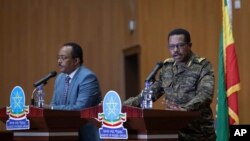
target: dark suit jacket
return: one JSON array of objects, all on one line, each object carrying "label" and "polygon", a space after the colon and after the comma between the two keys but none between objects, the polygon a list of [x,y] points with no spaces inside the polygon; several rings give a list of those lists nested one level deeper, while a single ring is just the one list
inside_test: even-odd
[{"label": "dark suit jacket", "polygon": [[81,109],[89,107],[94,106],[101,102],[101,94],[98,80],[95,74],[90,70],[84,66],[81,66],[77,71],[71,81],[68,92],[66,104],[61,104],[62,99],[64,94],[64,85],[66,74],[62,73],[60,73],[57,77],[55,81],[54,92],[51,104],[53,107],[53,109],[60,110],[81,110]]}]

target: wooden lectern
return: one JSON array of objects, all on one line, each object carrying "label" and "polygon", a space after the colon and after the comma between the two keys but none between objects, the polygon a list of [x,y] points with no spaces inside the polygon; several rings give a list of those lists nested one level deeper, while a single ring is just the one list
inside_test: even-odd
[{"label": "wooden lectern", "polygon": [[[98,114],[103,112],[102,105],[93,107],[84,109],[80,111],[64,111],[43,109],[32,107],[30,107],[30,111],[27,117],[30,121],[30,129],[28,130],[12,131],[13,140],[16,141],[26,141],[24,140],[35,141],[76,141],[78,138],[78,129],[87,122],[93,122],[99,128],[103,125],[95,119],[98,118]],[[178,140],[178,131],[200,115],[196,112],[174,111],[167,110],[151,109],[152,110],[143,109],[127,106],[122,106],[122,113],[126,113],[127,117],[127,121],[123,125],[128,131],[128,140],[132,141],[135,140],[145,141],[152,140],[158,140],[171,141]],[[9,117],[6,114],[6,108],[0,108],[0,120],[4,122],[4,124]]]},{"label": "wooden lectern", "polygon": [[[128,106],[123,106],[122,109],[122,113],[126,113],[127,117],[127,121],[123,124],[124,128],[127,128],[128,132],[128,140],[132,141],[137,140],[143,141],[154,140],[154,141],[159,140],[170,141],[174,141],[178,140],[178,131],[184,127],[190,122],[199,116],[199,113],[195,112],[177,111],[166,110],[150,109],[144,109]],[[86,118],[95,122],[97,126],[99,127],[101,126],[99,122],[95,120],[95,121],[93,119],[98,117],[98,113],[102,113],[103,109],[102,110],[102,106],[95,106],[97,107],[93,107],[85,109],[81,111],[81,118]]]},{"label": "wooden lectern", "polygon": [[[27,116],[27,117],[30,122],[30,129],[28,130],[20,130],[8,132],[8,135],[5,131],[4,134],[8,136],[8,140],[10,139],[9,134],[12,133],[12,140],[17,141],[27,141],[25,140],[32,141],[77,141],[78,139],[78,130],[86,121],[85,119],[81,119],[80,116],[80,112],[78,111],[65,111],[55,110],[43,109],[34,107],[30,107],[30,110]],[[9,117],[6,114],[6,108],[1,108],[0,111],[0,121],[1,119],[5,124]],[[2,136],[1,139],[2,141]]]}]

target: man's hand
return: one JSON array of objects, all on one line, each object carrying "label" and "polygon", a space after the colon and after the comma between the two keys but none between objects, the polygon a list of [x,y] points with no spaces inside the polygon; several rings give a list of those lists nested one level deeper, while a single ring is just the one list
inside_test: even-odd
[{"label": "man's hand", "polygon": [[171,102],[168,100],[164,98],[164,100],[163,104],[165,104],[166,108],[166,110],[173,110],[184,111],[188,111],[177,104],[173,102]]},{"label": "man's hand", "polygon": [[44,109],[51,109],[51,105],[47,104],[44,104]]}]

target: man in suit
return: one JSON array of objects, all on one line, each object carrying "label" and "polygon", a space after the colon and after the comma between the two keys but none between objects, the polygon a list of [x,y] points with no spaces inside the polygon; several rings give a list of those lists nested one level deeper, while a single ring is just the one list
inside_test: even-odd
[{"label": "man in suit", "polygon": [[[64,110],[80,110],[84,108],[94,106],[101,102],[100,88],[99,85],[98,80],[95,74],[90,70],[86,67],[82,65],[83,63],[83,53],[82,49],[78,44],[74,43],[67,43],[59,50],[58,57],[58,65],[60,69],[61,73],[57,77],[55,81],[54,92],[53,97],[51,103],[51,109]],[[66,77],[68,80],[68,86],[65,86]]]},{"label": "man in suit", "polygon": [[[79,44],[73,43],[65,43],[59,51],[57,60],[59,68],[61,72],[57,77],[55,81],[54,92],[52,100],[50,105],[46,105],[45,108],[49,108],[53,110],[80,110],[84,108],[91,107],[97,105],[101,102],[101,94],[98,80],[96,76],[93,72],[83,65],[83,53],[82,49]],[[79,140],[99,140],[98,129],[92,124],[88,123],[81,128],[79,134]]]}]

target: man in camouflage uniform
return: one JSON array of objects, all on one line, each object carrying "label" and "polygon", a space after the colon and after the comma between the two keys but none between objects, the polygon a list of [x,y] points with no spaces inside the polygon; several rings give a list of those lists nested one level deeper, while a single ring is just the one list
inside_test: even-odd
[{"label": "man in camouflage uniform", "polygon": [[[201,118],[197,119],[190,123],[187,127],[179,132],[179,140],[184,141],[214,141],[215,139],[214,124],[212,111],[209,105],[212,103],[214,87],[214,76],[213,69],[209,61],[194,54],[191,50],[192,45],[189,32],[183,29],[175,29],[169,33],[168,38],[169,43],[168,48],[173,58],[166,59],[160,72],[159,79],[152,84],[150,88],[153,92],[153,99],[154,101],[164,94],[165,94],[166,104],[166,109],[178,110],[197,111],[201,113]],[[139,107],[140,103],[141,95],[130,98],[123,103],[126,105],[131,105]]]}]

